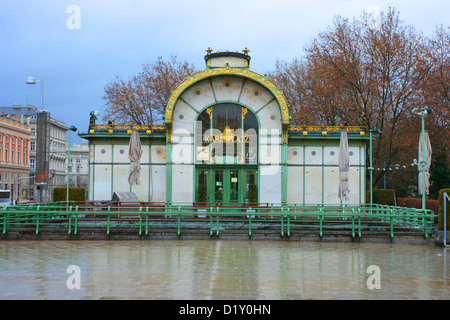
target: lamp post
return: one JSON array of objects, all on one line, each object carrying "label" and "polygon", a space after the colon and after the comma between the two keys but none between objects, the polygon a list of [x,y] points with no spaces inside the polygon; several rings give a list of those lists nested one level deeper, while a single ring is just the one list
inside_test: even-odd
[{"label": "lamp post", "polygon": [[71,126],[70,128],[69,126],[68,139],[68,148],[67,167],[67,183],[66,194],[66,198],[67,208],[69,204],[69,182],[70,178],[69,178],[70,160],[70,141],[71,131],[77,132],[77,128],[75,126]]},{"label": "lamp post", "polygon": [[370,167],[368,168],[370,173],[370,205],[372,209],[373,201],[373,174],[374,168],[373,168],[372,149],[372,133],[379,134],[381,134],[381,131],[377,128],[373,128],[375,129],[369,130],[370,134],[370,160],[369,158],[370,163]]},{"label": "lamp post", "polygon": [[40,103],[41,111],[43,111],[43,92],[44,80],[37,80],[33,77],[28,77],[26,81],[27,84],[36,84],[38,81],[40,84]]}]

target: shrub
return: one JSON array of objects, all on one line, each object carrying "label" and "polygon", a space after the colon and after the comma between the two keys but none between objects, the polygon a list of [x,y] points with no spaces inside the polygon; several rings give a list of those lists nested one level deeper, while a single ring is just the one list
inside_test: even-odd
[{"label": "shrub", "polygon": [[257,201],[257,188],[256,184],[249,184],[248,195],[248,202],[251,203],[256,203]]},{"label": "shrub", "polygon": [[198,202],[206,202],[207,198],[206,199],[206,194],[207,190],[206,189],[206,185],[202,184],[199,184],[198,187]]},{"label": "shrub", "polygon": [[376,189],[374,190],[373,191],[373,203],[378,204],[393,206],[395,205],[394,194],[395,194],[394,189]]},{"label": "shrub", "polygon": [[[80,187],[70,187],[69,190],[69,201],[85,201],[85,189]],[[67,188],[65,187],[55,187],[53,191],[53,201],[55,202],[66,201],[66,192]]]},{"label": "shrub", "polygon": [[[413,208],[422,209],[422,198],[397,198],[397,205],[402,207]],[[437,216],[438,212],[438,200],[426,199],[426,206],[425,204],[426,209],[432,210]]]},{"label": "shrub", "polygon": [[[443,217],[443,195],[445,191],[449,196],[450,198],[450,188],[446,188],[448,189],[442,189],[439,191],[438,200],[439,204],[438,215],[438,228],[439,230],[443,230],[444,224]],[[450,209],[450,203],[448,202],[447,201],[446,208],[446,229],[450,231],[450,221],[449,223],[450,217],[450,213],[449,215]]]}]

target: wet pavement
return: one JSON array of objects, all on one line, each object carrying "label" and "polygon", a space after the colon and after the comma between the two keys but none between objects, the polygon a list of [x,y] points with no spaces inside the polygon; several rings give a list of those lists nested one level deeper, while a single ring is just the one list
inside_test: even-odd
[{"label": "wet pavement", "polygon": [[0,299],[147,299],[188,300],[223,299],[239,300],[256,299],[260,300],[309,299],[450,299],[449,254],[448,249],[433,246],[377,243],[349,243],[258,241],[151,240],[145,241],[0,241]]}]

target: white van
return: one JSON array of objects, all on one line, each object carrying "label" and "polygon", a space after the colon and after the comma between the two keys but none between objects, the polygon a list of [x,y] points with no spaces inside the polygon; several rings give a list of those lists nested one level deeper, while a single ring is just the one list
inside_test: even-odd
[{"label": "white van", "polygon": [[1,210],[8,205],[12,204],[11,203],[11,191],[9,190],[0,190],[0,210]]}]

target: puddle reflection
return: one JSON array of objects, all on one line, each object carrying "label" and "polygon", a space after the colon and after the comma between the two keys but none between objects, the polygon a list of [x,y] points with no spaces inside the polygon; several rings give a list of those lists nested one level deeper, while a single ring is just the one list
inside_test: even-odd
[{"label": "puddle reflection", "polygon": [[[0,241],[0,299],[238,299],[450,299],[447,249],[432,246],[365,243],[331,243],[264,241],[156,241]],[[366,271],[369,266],[379,266],[380,289],[369,290],[367,283],[376,275]],[[79,266],[79,274],[67,273],[67,268],[72,265]],[[67,282],[72,280],[80,284],[80,289],[69,289]]]}]

